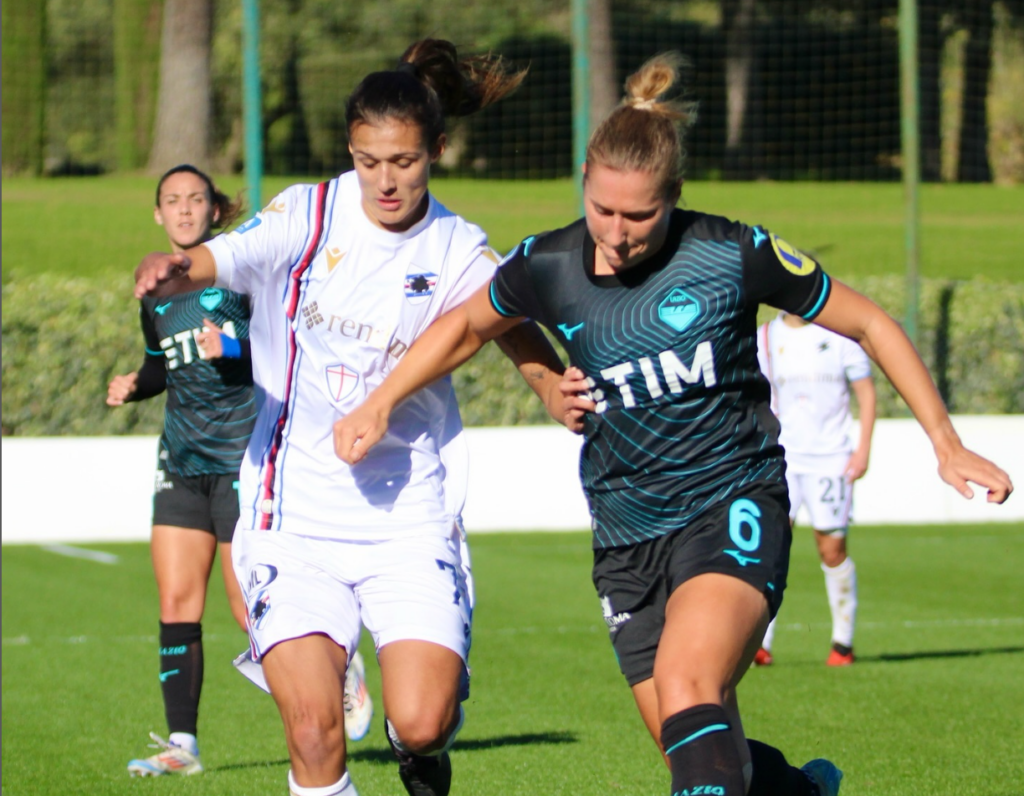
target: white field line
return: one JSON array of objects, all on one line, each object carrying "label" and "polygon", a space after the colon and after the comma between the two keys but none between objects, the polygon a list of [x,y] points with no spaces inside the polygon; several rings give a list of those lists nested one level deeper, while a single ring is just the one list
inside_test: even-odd
[{"label": "white field line", "polygon": [[[1024,617],[999,617],[994,618],[937,619],[933,620],[909,620],[890,622],[858,622],[858,629],[878,629],[895,628],[918,629],[961,627],[1024,627]],[[110,643],[137,643],[156,644],[158,638],[154,635],[122,636],[85,636],[32,638],[24,636],[3,637],[2,642],[3,647],[39,644],[79,644],[95,642]],[[587,626],[562,626],[555,628],[529,627],[502,628],[490,630],[477,630],[473,633],[478,636],[497,635],[534,635],[544,633],[572,634],[605,632],[605,627],[594,624]],[[791,623],[779,625],[776,630],[806,632],[810,630],[831,629],[831,623]],[[245,647],[245,638],[240,632],[236,634],[204,634],[204,641],[236,640]]]},{"label": "white field line", "polygon": [[105,564],[111,565],[119,563],[119,557],[114,554],[61,544],[54,544],[41,547],[43,550],[60,555],[68,557],[82,559]]}]

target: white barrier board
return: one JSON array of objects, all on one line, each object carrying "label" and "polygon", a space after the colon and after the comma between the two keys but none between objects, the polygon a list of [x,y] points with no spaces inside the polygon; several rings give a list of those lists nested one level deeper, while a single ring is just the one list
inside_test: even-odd
[{"label": "white barrier board", "polygon": [[[41,438],[2,438],[2,538],[4,543],[66,543],[96,541],[140,541],[148,539],[157,447],[157,437]],[[1007,469],[1021,491],[1001,507],[987,504],[982,493],[969,502],[941,481],[929,441],[913,420],[882,420],[877,422],[869,471],[856,485],[854,514],[861,524],[899,524],[1007,521],[1024,522],[1024,416],[955,416],[954,424],[967,445]],[[578,481],[578,455],[581,439],[556,426],[467,429],[471,463],[469,490],[464,519],[469,532],[519,530],[579,530],[589,528],[589,515]]]}]

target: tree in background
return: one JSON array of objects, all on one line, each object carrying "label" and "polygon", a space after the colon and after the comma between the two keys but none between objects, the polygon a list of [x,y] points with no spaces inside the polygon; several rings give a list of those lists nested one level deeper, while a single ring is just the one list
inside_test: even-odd
[{"label": "tree in background", "polygon": [[211,58],[213,0],[172,0],[164,5],[161,41],[159,92],[153,143],[148,162],[148,171],[158,174],[178,164],[188,162],[207,169],[210,157],[212,113]]},{"label": "tree in background", "polygon": [[756,0],[722,0],[722,17],[725,36],[725,71],[727,108],[725,149],[722,171],[725,179],[750,179],[757,176],[751,162],[757,160],[755,151],[756,141],[752,140],[756,125],[750,124],[753,98],[752,84],[755,71],[754,26]]},{"label": "tree in background", "polygon": [[41,173],[43,166],[44,123],[45,115],[45,41],[46,21],[45,4],[36,0],[4,0],[2,5],[2,161],[4,173],[17,172]]},{"label": "tree in background", "polygon": [[961,182],[989,182],[992,176],[988,158],[988,124],[987,101],[989,86],[993,24],[993,0],[965,0],[961,17],[968,32],[968,38],[965,49],[960,136],[957,179]]},{"label": "tree in background", "polygon": [[113,0],[113,27],[117,165],[120,170],[133,170],[145,166],[150,151],[156,105],[160,56],[161,24],[164,0]]}]

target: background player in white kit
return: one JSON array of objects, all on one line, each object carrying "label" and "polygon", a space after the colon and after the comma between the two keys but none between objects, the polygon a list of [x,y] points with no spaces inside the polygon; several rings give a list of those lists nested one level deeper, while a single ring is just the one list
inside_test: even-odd
[{"label": "background player in white kit", "polygon": [[[815,324],[809,324],[798,316],[784,312],[758,329],[758,358],[761,369],[772,386],[772,408],[781,423],[780,442],[785,450],[791,521],[795,521],[800,505],[807,505],[823,569],[832,619],[832,647],[826,663],[832,667],[853,664],[853,641],[857,602],[857,582],[854,561],[847,554],[846,537],[851,514],[853,485],[867,470],[876,411],[876,399],[869,358],[857,343]],[[770,624],[754,661],[758,665],[770,665],[776,617]],[[859,406],[859,433],[854,440],[850,403],[851,390]]]},{"label": "background player in white kit", "polygon": [[[137,269],[137,294],[169,293],[215,283],[252,296],[251,338],[255,380],[264,400],[240,475],[242,516],[235,540],[235,568],[247,597],[252,658],[259,662],[282,716],[291,760],[289,786],[294,796],[351,796],[357,792],[346,769],[341,717],[342,685],[349,652],[357,648],[361,623],[372,633],[381,667],[384,709],[403,784],[412,796],[447,795],[452,775],[447,751],[462,721],[471,607],[455,521],[456,503],[441,451],[457,441],[461,424],[452,421],[452,384],[445,378],[410,397],[396,413],[389,436],[356,468],[335,456],[331,427],[380,383],[432,321],[467,298],[493,275],[497,261],[482,231],[442,207],[427,191],[430,167],[445,149],[444,115],[466,115],[512,92],[524,75],[507,73],[499,57],[459,59],[451,43],[426,39],[411,46],[394,69],[365,77],[345,105],[354,170],[319,186],[292,186],[237,231],[180,255],[150,254]],[[545,371],[532,385],[561,413],[560,362],[543,339],[520,332],[519,369]]]}]

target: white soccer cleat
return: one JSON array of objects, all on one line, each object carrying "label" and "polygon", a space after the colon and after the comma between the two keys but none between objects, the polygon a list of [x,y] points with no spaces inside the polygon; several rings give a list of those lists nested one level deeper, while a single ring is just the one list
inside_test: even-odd
[{"label": "white soccer cleat", "polygon": [[843,773],[830,761],[819,758],[810,761],[799,769],[806,774],[818,788],[820,796],[838,796]]},{"label": "white soccer cleat", "polygon": [[357,650],[352,656],[347,669],[344,688],[344,715],[346,734],[351,741],[358,741],[365,737],[369,729],[373,713],[373,704],[366,686],[364,664],[360,654]]},{"label": "white soccer cleat", "polygon": [[195,754],[184,748],[163,739],[151,731],[150,738],[155,742],[148,746],[162,750],[156,754],[147,758],[131,760],[128,765],[128,771],[131,776],[158,776],[170,774],[187,775],[199,774],[204,770],[197,753]]}]

